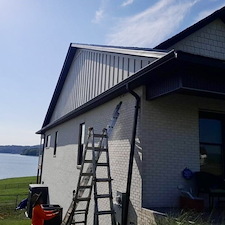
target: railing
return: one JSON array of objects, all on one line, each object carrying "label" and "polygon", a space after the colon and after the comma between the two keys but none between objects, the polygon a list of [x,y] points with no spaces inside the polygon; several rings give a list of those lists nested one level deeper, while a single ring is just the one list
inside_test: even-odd
[{"label": "railing", "polygon": [[18,205],[23,199],[27,198],[28,195],[27,194],[23,194],[7,195],[1,195],[0,193],[0,209],[4,207],[4,208],[13,209],[15,210]]},{"label": "railing", "polygon": [[27,188],[28,186],[28,184],[26,183],[12,183],[10,184],[0,184],[0,190],[8,189],[13,188]]}]

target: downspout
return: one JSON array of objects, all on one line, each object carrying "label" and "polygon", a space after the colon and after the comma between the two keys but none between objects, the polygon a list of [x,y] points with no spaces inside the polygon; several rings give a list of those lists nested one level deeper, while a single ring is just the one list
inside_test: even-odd
[{"label": "downspout", "polygon": [[134,116],[132,133],[131,144],[129,162],[127,179],[126,194],[125,204],[124,208],[123,225],[127,225],[128,217],[129,206],[130,198],[131,183],[132,179],[132,175],[133,169],[132,171],[133,165],[134,156],[135,146],[135,142],[137,126],[138,113],[140,106],[140,101],[141,99],[139,95],[129,88],[129,86],[127,83],[126,87],[127,91],[135,97],[136,101]]},{"label": "downspout", "polygon": [[[46,138],[45,134],[43,134],[43,138],[42,138],[42,134],[41,136],[40,147],[41,150],[41,144],[42,146],[42,151],[39,152],[38,168],[37,179],[37,184],[40,184],[42,179],[42,175],[43,163],[44,155],[45,143],[45,136]],[[44,139],[44,140],[42,144],[42,139],[43,139]],[[40,155],[41,157],[41,163],[40,160]]]}]

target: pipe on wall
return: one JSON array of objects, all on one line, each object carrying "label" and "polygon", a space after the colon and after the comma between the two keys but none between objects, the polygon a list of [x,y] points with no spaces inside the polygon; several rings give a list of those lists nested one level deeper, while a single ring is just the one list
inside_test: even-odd
[{"label": "pipe on wall", "polygon": [[126,193],[126,197],[124,209],[123,223],[121,224],[126,225],[127,225],[128,217],[129,206],[130,200],[130,195],[132,176],[133,168],[133,164],[135,148],[135,142],[137,127],[138,116],[138,112],[140,107],[140,103],[141,99],[139,95],[135,92],[129,88],[129,84],[127,84],[126,87],[127,91],[134,96],[136,100],[134,116],[132,133],[131,144],[129,160],[128,173],[127,180]]},{"label": "pipe on wall", "polygon": [[[44,155],[45,143],[46,139],[46,135],[44,134],[42,134],[40,138],[40,147],[38,163],[37,178],[36,177],[37,181],[37,184],[40,184],[42,179],[43,162]],[[40,160],[40,155],[41,157],[41,163]],[[43,142],[42,144],[42,140],[44,140]],[[40,162],[40,166],[39,164]]]}]

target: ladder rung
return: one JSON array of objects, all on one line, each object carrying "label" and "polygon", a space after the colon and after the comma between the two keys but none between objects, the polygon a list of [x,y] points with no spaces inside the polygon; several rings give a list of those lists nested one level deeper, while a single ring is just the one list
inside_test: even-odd
[{"label": "ladder rung", "polygon": [[107,135],[103,134],[95,134],[92,136],[102,138],[107,138]]},{"label": "ladder rung", "polygon": [[95,214],[100,215],[113,214],[114,214],[114,212],[110,210],[106,210],[108,211],[99,211]]},{"label": "ladder rung", "polygon": [[95,181],[98,182],[108,182],[113,180],[110,178],[96,178]]},{"label": "ladder rung", "polygon": [[93,188],[92,187],[91,185],[81,185],[83,186],[79,186],[78,189]]},{"label": "ladder rung", "polygon": [[100,194],[102,195],[97,195],[94,197],[99,198],[112,198],[112,195],[108,194]]},{"label": "ladder rung", "polygon": [[85,224],[87,222],[83,221],[77,221],[70,223],[73,224],[79,224],[84,223]]},{"label": "ladder rung", "polygon": [[90,197],[85,197],[87,198],[77,198],[78,201],[90,201]]},{"label": "ladder rung", "polygon": [[92,163],[94,161],[92,160],[84,160],[84,163]]},{"label": "ladder rung", "polygon": [[88,147],[85,149],[89,150],[100,151],[105,152],[109,149],[106,148],[100,147]]},{"label": "ladder rung", "polygon": [[109,163],[96,163],[96,166],[109,166]]},{"label": "ladder rung", "polygon": [[96,151],[105,152],[109,150],[106,148],[98,147],[94,147],[94,151]]},{"label": "ladder rung", "polygon": [[76,212],[73,214],[78,215],[88,214],[85,212]]},{"label": "ladder rung", "polygon": [[93,176],[93,175],[92,171],[91,173],[85,172],[86,173],[81,173],[81,176]]}]

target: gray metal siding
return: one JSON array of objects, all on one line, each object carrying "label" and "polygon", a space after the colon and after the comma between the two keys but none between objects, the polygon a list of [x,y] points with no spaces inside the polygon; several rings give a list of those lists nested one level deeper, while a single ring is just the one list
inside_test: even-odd
[{"label": "gray metal siding", "polygon": [[83,49],[79,49],[76,54],[73,61],[63,88],[60,95],[51,119],[51,122],[53,122],[97,96],[109,89],[130,76],[151,62],[155,60],[155,58],[126,55],[114,53],[110,53],[91,50]]}]

